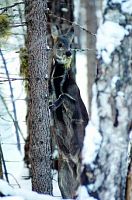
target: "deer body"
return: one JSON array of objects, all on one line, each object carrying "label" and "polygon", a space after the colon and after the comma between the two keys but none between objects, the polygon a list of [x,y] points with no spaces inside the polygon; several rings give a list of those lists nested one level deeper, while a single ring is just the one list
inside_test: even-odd
[{"label": "deer body", "polygon": [[83,141],[85,133],[85,128],[88,123],[88,115],[84,104],[82,100],[80,95],[80,91],[76,83],[74,74],[73,74],[71,65],[72,61],[72,55],[70,50],[70,46],[72,41],[73,35],[73,30],[71,29],[66,35],[59,37],[58,35],[53,48],[57,48],[53,51],[55,52],[53,57],[54,61],[52,67],[49,86],[51,96],[53,96],[53,101],[50,107],[52,113],[52,117],[54,122],[56,143],[57,143],[59,152],[58,167],[58,173],[59,185],[63,198],[74,198],[75,192],[80,184],[81,156],[81,150],[83,145]]}]

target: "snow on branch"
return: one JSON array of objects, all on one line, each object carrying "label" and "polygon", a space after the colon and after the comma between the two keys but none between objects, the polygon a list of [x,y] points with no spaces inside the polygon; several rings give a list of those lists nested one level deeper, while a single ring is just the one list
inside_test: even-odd
[{"label": "snow on branch", "polygon": [[106,64],[109,64],[111,60],[110,55],[111,57],[112,52],[114,51],[116,47],[120,45],[122,40],[123,40],[124,36],[129,34],[129,32],[122,26],[117,23],[110,21],[105,21],[99,28],[97,34],[97,44],[98,56],[100,59],[101,55],[103,60]]},{"label": "snow on branch", "polygon": [[[130,0],[125,1],[123,0],[114,0],[110,1],[107,1],[107,3],[105,6],[104,13],[106,12],[105,16],[104,21],[99,27],[98,31],[97,32],[97,43],[96,45],[98,53],[98,57],[99,59],[102,58],[105,64],[110,64],[111,60],[111,55],[118,46],[120,46],[125,36],[129,35],[129,32],[132,28],[132,26],[128,24],[129,25],[125,25],[127,20],[128,16],[132,14],[132,1]],[[111,8],[115,9],[113,13],[113,15],[111,11],[112,10],[107,7],[109,2],[111,4]],[[119,6],[114,7],[117,3]]]},{"label": "snow on branch", "polygon": [[125,1],[123,0],[112,0],[112,3],[116,3],[121,4],[121,8],[122,12],[132,14],[132,1],[130,0]]}]

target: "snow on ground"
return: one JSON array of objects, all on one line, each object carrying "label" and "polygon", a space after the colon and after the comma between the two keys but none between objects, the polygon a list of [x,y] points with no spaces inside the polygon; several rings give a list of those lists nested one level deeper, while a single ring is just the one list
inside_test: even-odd
[{"label": "snow on ground", "polygon": [[[2,180],[0,180],[0,192],[2,192],[2,194],[6,195],[9,197],[0,198],[0,199],[5,200],[62,200],[62,198],[60,197],[54,197],[49,195],[39,194],[35,192],[31,191],[27,191],[22,189],[13,189],[10,185],[9,187],[8,183]],[[86,191],[85,187],[83,186],[84,187],[80,187],[79,198],[78,196],[77,200],[97,200],[94,198],[89,196],[87,192]]]},{"label": "snow on ground", "polygon": [[14,196],[12,197],[4,197],[0,198],[0,200],[24,200],[24,198],[18,196]]},{"label": "snow on ground", "polygon": [[79,195],[77,199],[78,200],[98,200],[94,198],[89,196],[88,192],[87,191],[85,186],[81,186],[79,189]]},{"label": "snow on ground", "polygon": [[[0,180],[0,192],[5,195],[9,196],[13,196],[12,199],[17,200],[15,199],[31,200],[37,200],[35,199],[40,200],[59,200],[62,198],[60,197],[55,197],[48,195],[44,195],[36,193],[36,192],[24,190],[22,189],[13,189],[10,185],[9,187],[8,183],[2,180]],[[10,200],[10,198],[8,199]]]}]

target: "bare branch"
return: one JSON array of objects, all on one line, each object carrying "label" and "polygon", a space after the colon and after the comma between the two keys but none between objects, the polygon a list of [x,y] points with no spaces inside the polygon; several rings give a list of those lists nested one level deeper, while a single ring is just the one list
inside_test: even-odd
[{"label": "bare branch", "polygon": [[[0,94],[1,99],[5,107],[8,114],[12,120],[14,124],[15,127],[16,124],[13,117],[10,112],[6,103],[4,97]],[[25,139],[22,132],[18,123],[17,122],[18,129],[24,141],[25,141]],[[4,118],[4,120],[5,120],[5,119]]]},{"label": "bare branch", "polygon": [[17,144],[19,144],[17,146],[19,151],[21,151],[20,139],[18,131],[18,123],[16,111],[16,106],[15,105],[13,91],[12,87],[12,83],[11,83],[9,74],[6,63],[5,59],[1,50],[0,48],[0,54],[3,62],[7,77],[9,81],[9,85],[11,96],[11,100],[13,108],[14,120],[15,129],[16,133]]},{"label": "bare branch", "polygon": [[5,162],[3,153],[1,145],[1,142],[0,145],[0,157],[2,161],[5,174],[6,181],[9,183],[8,174]]},{"label": "bare branch", "polygon": [[22,2],[15,3],[9,6],[4,7],[0,8],[1,11],[2,9],[2,13],[8,10],[9,9],[21,4],[24,4],[23,0]]}]

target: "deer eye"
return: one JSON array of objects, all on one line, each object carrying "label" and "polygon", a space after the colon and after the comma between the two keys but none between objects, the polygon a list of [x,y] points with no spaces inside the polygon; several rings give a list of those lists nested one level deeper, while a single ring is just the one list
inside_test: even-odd
[{"label": "deer eye", "polygon": [[63,46],[62,43],[59,43],[58,46],[59,47],[61,48]]}]

